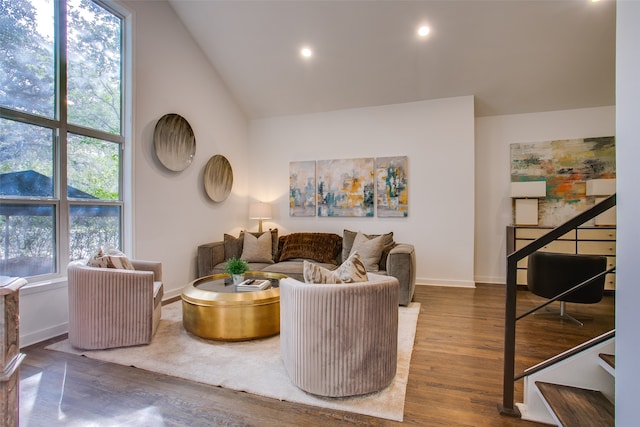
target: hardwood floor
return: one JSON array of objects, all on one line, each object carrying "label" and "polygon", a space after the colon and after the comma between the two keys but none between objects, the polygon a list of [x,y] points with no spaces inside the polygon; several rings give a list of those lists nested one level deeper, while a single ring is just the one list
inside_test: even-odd
[{"label": "hardwood floor", "polygon": [[[20,425],[24,427],[78,426],[303,426],[330,425],[391,426],[402,425],[437,426],[533,426],[538,424],[499,415],[497,409],[502,392],[504,288],[498,285],[480,285],[475,289],[418,286],[414,300],[422,304],[408,382],[403,423],[289,403],[191,382],[149,372],[44,349],[46,342],[23,349],[27,356],[20,370]],[[614,328],[614,297],[606,296],[602,303],[591,305],[568,304],[568,311],[580,319],[582,315],[593,316],[581,327],[546,316],[531,316],[520,321],[517,328],[517,372],[586,340]],[[518,291],[519,313],[542,301],[526,291]],[[522,380],[516,383],[517,402],[522,400]]]}]

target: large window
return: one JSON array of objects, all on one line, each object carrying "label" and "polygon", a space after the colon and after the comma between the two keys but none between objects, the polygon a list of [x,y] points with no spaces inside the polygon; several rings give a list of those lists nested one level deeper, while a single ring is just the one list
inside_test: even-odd
[{"label": "large window", "polygon": [[125,145],[125,123],[123,119],[124,19],[101,0],[1,0],[0,5],[0,156],[0,275],[29,277],[60,274],[68,261],[88,257],[99,246],[122,248],[124,215],[123,180],[123,157]]}]

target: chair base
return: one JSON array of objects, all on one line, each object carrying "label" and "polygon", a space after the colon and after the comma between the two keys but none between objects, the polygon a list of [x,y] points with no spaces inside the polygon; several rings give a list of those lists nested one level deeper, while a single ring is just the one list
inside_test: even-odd
[{"label": "chair base", "polygon": [[[546,313],[535,313],[536,316],[549,315],[553,315],[551,316],[557,317],[561,320],[567,320],[581,327],[585,324],[581,321],[566,313],[566,302],[560,300],[560,310],[556,310],[546,309]],[[583,320],[591,320],[591,317],[587,317]]]}]

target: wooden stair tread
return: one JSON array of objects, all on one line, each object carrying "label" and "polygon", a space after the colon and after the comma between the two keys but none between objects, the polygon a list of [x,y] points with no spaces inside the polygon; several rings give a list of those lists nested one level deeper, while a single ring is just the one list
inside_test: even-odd
[{"label": "wooden stair tread", "polygon": [[538,388],[558,419],[564,427],[609,426],[615,426],[614,415],[614,406],[602,393],[598,391],[542,382],[535,382]]},{"label": "wooden stair tread", "polygon": [[600,352],[599,357],[604,361],[610,366],[615,369],[615,355],[609,354],[601,353]]}]

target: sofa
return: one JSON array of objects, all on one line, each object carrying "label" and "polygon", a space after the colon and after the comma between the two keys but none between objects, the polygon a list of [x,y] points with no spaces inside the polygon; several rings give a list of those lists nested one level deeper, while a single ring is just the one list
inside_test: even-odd
[{"label": "sofa", "polygon": [[[278,236],[278,229],[273,229],[263,233],[243,232],[237,237],[225,233],[223,240],[199,245],[197,251],[198,277],[225,272],[225,261],[233,257],[248,260],[250,271],[261,271],[279,273],[303,282],[304,260],[331,270],[336,269],[349,255],[354,247],[366,258],[367,271],[375,274],[393,276],[399,280],[399,304],[405,306],[412,302],[415,286],[415,270],[416,266],[414,245],[407,243],[398,243],[393,240],[393,232],[381,235],[369,235],[345,229],[342,235],[331,233],[303,232]],[[254,250],[261,245],[261,251]],[[378,253],[381,245],[383,249]]]}]

